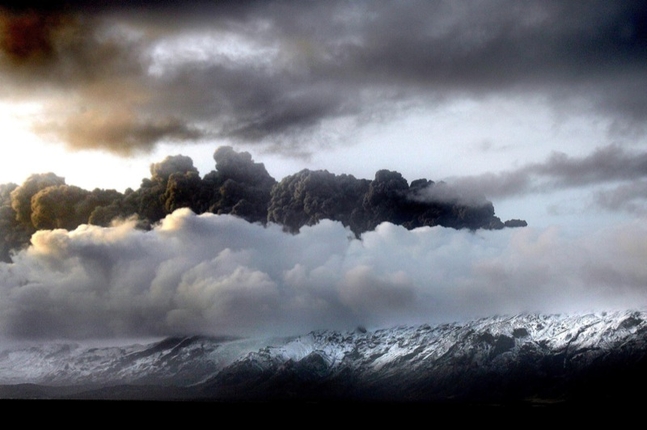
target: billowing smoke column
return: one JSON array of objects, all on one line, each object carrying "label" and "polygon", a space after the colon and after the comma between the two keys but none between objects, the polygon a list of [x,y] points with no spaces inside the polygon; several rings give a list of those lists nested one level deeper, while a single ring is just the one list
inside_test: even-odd
[{"label": "billowing smoke column", "polygon": [[384,221],[411,229],[423,226],[442,226],[460,229],[499,229],[505,226],[524,226],[524,221],[509,221],[505,225],[494,213],[493,205],[483,197],[467,201],[445,184],[422,179],[408,183],[399,172],[381,170],[376,173],[374,180],[358,179],[350,175],[335,175],[325,171],[304,170],[277,183],[269,174],[262,163],[255,163],[248,152],[239,153],[227,146],[215,150],[216,169],[201,178],[191,159],[182,155],[171,156],[150,166],[151,177],[143,180],[138,190],[129,189],[123,194],[113,190],[86,190],[66,184],[64,179],[52,173],[32,175],[20,186],[5,183],[0,190],[0,223],[3,233],[0,249],[2,261],[10,261],[10,251],[27,246],[31,235],[39,230],[63,229],[72,230],[83,224],[108,226],[116,220],[134,218],[140,227],[147,229],[177,209],[188,208],[197,214],[207,213],[235,215],[253,223],[274,223],[282,225],[287,232],[298,233],[301,227],[314,225],[324,219],[339,221],[359,238],[361,233],[373,230]]}]

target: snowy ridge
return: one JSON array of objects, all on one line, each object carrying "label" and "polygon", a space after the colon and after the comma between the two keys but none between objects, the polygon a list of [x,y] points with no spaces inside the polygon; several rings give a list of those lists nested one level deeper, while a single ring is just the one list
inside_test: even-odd
[{"label": "snowy ridge", "polygon": [[[322,331],[310,333],[285,344],[250,353],[214,377],[207,390],[209,396],[222,397],[295,399],[300,398],[324,399],[425,400],[456,399],[486,401],[493,395],[499,399],[555,396],[561,399],[573,390],[581,390],[600,373],[605,375],[630,370],[647,368],[645,361],[647,354],[647,313],[639,311],[578,315],[522,315],[485,318],[462,324],[427,325],[378,330],[371,332],[346,332]],[[614,383],[627,382],[619,378]],[[601,387],[610,381],[603,380]]]},{"label": "snowy ridge", "polygon": [[343,364],[345,356],[353,352],[361,356],[361,367],[378,371],[384,366],[406,357],[408,364],[425,363],[442,358],[448,354],[465,351],[468,344],[474,348],[475,357],[498,355],[504,353],[514,354],[525,347],[532,346],[555,351],[568,350],[594,352],[616,347],[637,334],[643,335],[647,329],[647,313],[636,311],[590,314],[573,316],[565,315],[524,315],[486,318],[463,324],[444,324],[433,327],[428,325],[382,329],[367,333],[353,332],[342,333],[331,331],[314,332],[296,339],[284,345],[266,348],[263,352],[252,354],[246,359],[262,359],[270,356],[272,360],[286,361],[291,360],[298,361],[314,352],[326,356],[332,367]]},{"label": "snowy ridge", "polygon": [[120,385],[181,387],[190,390],[189,397],[220,399],[344,399],[411,400],[476,399],[549,398],[562,400],[605,389],[612,384],[615,391],[622,387],[616,385],[647,379],[647,317],[645,310],[579,315],[526,315],[490,317],[464,323],[410,326],[370,331],[317,331],[294,338],[250,339],[220,339],[200,336],[169,338],[159,342],[124,346],[89,347],[76,343],[57,343],[6,348],[0,352],[0,385],[30,384],[47,386],[74,386],[103,387]]},{"label": "snowy ridge", "polygon": [[85,347],[78,343],[55,343],[27,346],[0,351],[0,385],[28,383],[48,385],[59,385],[132,383],[188,385],[198,383],[202,379],[227,366],[248,352],[266,345],[271,339],[254,340],[240,339],[224,340],[206,337],[194,336],[192,337],[168,338],[162,341],[144,345],[138,344],[115,347]]}]

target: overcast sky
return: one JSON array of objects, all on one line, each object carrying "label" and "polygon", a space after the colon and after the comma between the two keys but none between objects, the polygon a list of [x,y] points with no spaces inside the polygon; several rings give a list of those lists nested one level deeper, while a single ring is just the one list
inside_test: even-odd
[{"label": "overcast sky", "polygon": [[[149,165],[169,155],[188,154],[203,175],[214,169],[213,151],[223,144],[248,152],[278,180],[307,167],[372,179],[377,169],[399,170],[409,181],[423,177],[486,195],[502,219],[523,218],[530,224],[526,229],[473,233],[437,228],[411,232],[387,225],[353,242],[340,224],[324,223],[295,238],[274,230],[209,216],[196,218],[182,211],[146,235],[126,225],[117,230],[91,228],[70,233],[42,232],[12,266],[1,263],[0,331],[10,336],[71,336],[156,335],[189,331],[253,333],[272,326],[278,331],[463,318],[499,312],[584,310],[647,305],[647,121],[647,8],[642,1],[426,1],[222,2],[114,2],[112,7],[95,6],[89,1],[71,1],[60,7],[27,2],[0,5],[0,137],[5,155],[0,158],[0,183],[22,183],[29,174],[51,171],[84,188],[137,188],[142,178],[150,176]],[[224,228],[238,229],[229,242],[201,243]],[[143,259],[137,267],[130,256]]]}]

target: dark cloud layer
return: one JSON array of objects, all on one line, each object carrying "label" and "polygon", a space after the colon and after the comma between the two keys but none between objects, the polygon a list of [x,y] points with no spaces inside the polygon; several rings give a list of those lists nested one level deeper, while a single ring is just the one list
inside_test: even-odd
[{"label": "dark cloud layer", "polygon": [[50,133],[75,148],[105,148],[123,154],[152,148],[157,142],[168,140],[191,141],[217,136],[239,141],[265,143],[278,150],[307,152],[308,145],[323,138],[337,120],[348,119],[360,124],[379,114],[398,115],[405,106],[435,103],[456,95],[536,94],[550,98],[556,106],[573,106],[608,116],[615,131],[642,130],[646,115],[647,9],[641,1],[533,2],[502,0],[478,3],[428,1],[378,2],[183,2],[181,6],[155,2],[117,2],[107,7],[91,2],[66,2],[64,6],[39,8],[37,3],[2,8],[0,14],[2,95],[21,93],[25,97],[49,97],[47,122],[38,125],[40,133]]}]

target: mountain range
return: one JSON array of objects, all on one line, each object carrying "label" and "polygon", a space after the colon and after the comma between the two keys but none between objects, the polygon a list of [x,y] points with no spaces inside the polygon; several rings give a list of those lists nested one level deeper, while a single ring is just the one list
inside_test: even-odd
[{"label": "mountain range", "polygon": [[640,402],[645,400],[644,387],[647,380],[647,311],[632,310],[571,315],[538,315],[495,316],[470,321],[433,325],[404,326],[385,329],[367,329],[362,326],[347,332],[322,330],[299,336],[248,339],[227,337],[190,336],[127,344],[61,341],[5,344],[0,352],[0,398],[8,399],[108,399],[232,401],[361,402],[388,402],[452,404],[497,404],[549,405]]}]

